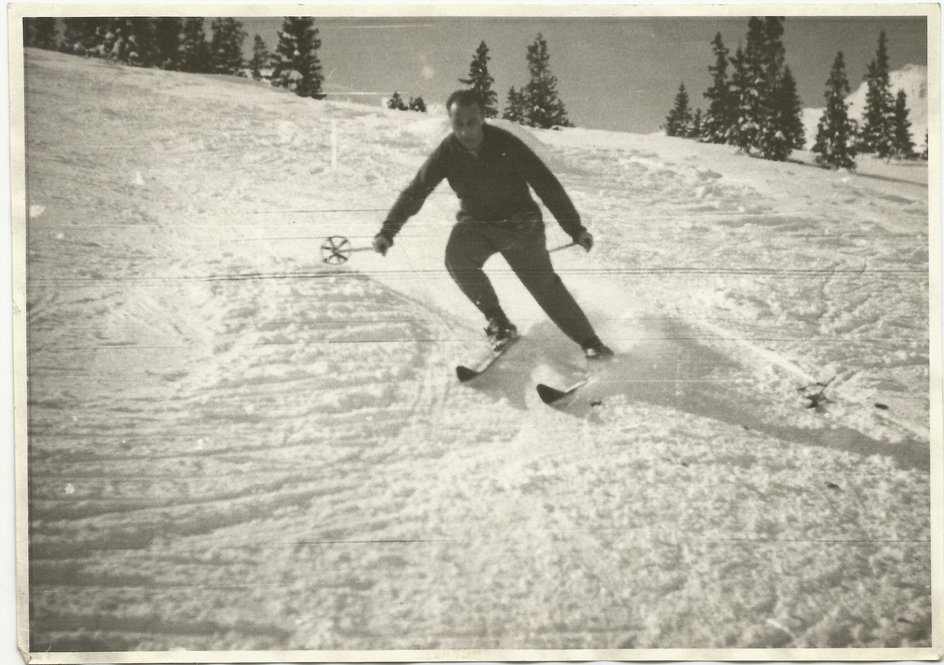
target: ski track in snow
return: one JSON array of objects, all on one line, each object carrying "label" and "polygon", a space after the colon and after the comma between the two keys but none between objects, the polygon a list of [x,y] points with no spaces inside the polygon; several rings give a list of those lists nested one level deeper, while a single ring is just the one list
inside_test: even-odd
[{"label": "ski track in snow", "polygon": [[[451,371],[481,348],[480,321],[442,269],[442,252],[456,204],[445,183],[405,228],[388,258],[358,253],[340,270],[320,263],[320,240],[338,233],[366,246],[393,198],[445,131],[440,121],[344,103],[315,103],[239,80],[135,69],[32,50],[27,55],[29,236],[28,240],[30,623],[32,650],[568,648],[923,646],[930,641],[928,471],[927,186],[918,178],[865,162],[859,174],[826,172],[802,163],[773,164],[688,141],[582,130],[530,133],[529,142],[553,165],[598,239],[591,255],[570,249],[553,256],[565,281],[620,356],[560,409],[548,409],[533,394],[536,381],[565,385],[581,372],[580,352],[543,317],[498,258],[488,268],[524,339],[474,386],[457,385]],[[833,377],[824,410],[806,410],[797,389]],[[339,165],[330,168],[332,125],[339,131]],[[550,244],[568,241],[550,219]]]}]

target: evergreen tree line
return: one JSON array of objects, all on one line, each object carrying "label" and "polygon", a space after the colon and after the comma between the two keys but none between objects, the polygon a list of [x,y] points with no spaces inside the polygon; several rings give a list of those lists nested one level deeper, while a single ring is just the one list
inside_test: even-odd
[{"label": "evergreen tree line", "polygon": [[[243,45],[247,36],[240,21],[232,18],[215,18],[211,24],[209,39],[204,30],[205,22],[202,17],[129,17],[125,18],[87,17],[62,19],[63,32],[60,38],[56,18],[24,18],[24,39],[27,46],[92,57],[100,57],[132,65],[198,73],[241,75],[293,90],[296,94],[317,99],[324,99],[322,66],[317,53],[322,44],[312,18],[285,17],[275,50],[271,52],[258,34],[253,37],[252,55],[248,60],[243,57]],[[540,33],[526,51],[530,81],[520,88],[510,87],[502,118],[533,127],[573,127],[557,89],[557,79],[551,72],[547,42]],[[492,88],[494,80],[488,72],[488,47],[483,40],[479,45],[466,78],[459,82],[478,91],[485,101],[487,118],[498,117],[498,95]],[[396,110],[426,112],[426,104],[421,96],[407,101],[395,91],[386,106]]]},{"label": "evergreen tree line", "polygon": [[[132,65],[190,72],[245,76],[290,89],[299,95],[322,100],[323,71],[317,53],[321,43],[312,17],[285,17],[275,52],[270,52],[263,39],[256,33],[250,59],[243,58],[243,45],[247,36],[240,21],[232,18],[217,18],[212,21],[209,39],[205,32],[205,19],[201,17],[79,17],[62,19],[63,32],[60,38],[56,18],[24,18],[25,46],[54,50],[91,57],[100,57]],[[526,53],[530,80],[520,88],[511,87],[502,117],[528,126],[544,128],[573,127],[557,89],[557,79],[550,70],[547,42],[540,32]],[[494,81],[488,71],[488,48],[483,40],[477,49],[467,78],[459,79],[461,83],[479,92],[486,104],[486,117],[493,118],[499,115],[497,94],[492,88]],[[426,105],[422,97],[405,99],[396,91],[386,104],[392,109],[426,112]]]},{"label": "evergreen tree line", "polygon": [[[692,112],[687,91],[682,83],[663,127],[668,135],[736,146],[749,154],[753,152],[766,159],[785,161],[794,149],[802,149],[806,142],[802,119],[802,105],[798,95],[796,81],[785,59],[783,17],[752,17],[749,21],[745,47],[739,46],[731,58],[719,32],[711,43],[715,63],[708,67],[713,82],[704,94],[709,106],[703,115],[700,108]],[[842,54],[838,53],[826,85],[826,108],[819,122],[812,151],[817,153],[816,161],[824,166],[854,168],[854,156],[860,152],[872,153],[881,158],[911,158],[916,157],[910,131],[906,93],[900,89],[894,98],[891,93],[885,31],[880,34],[878,50],[866,73],[867,95],[862,127],[848,117],[845,99],[850,90]],[[927,147],[921,157],[928,158]]]},{"label": "evergreen tree line", "polygon": [[[533,43],[527,47],[527,59],[530,78],[529,83],[517,90],[513,85],[508,93],[506,105],[502,115],[503,119],[533,127],[545,128],[574,126],[567,116],[565,106],[557,91],[557,79],[550,71],[548,45],[540,32]],[[459,82],[468,88],[477,91],[484,102],[486,119],[499,117],[498,94],[493,89],[494,79],[489,73],[488,64],[491,59],[487,44],[482,40],[476,50],[466,78],[460,78]],[[399,92],[395,92],[387,104],[390,109],[426,111],[421,97],[416,100],[411,98],[409,104],[405,103]]]},{"label": "evergreen tree line", "polygon": [[[512,86],[507,93],[505,108],[501,114],[502,118],[519,124],[541,128],[573,127],[557,89],[558,81],[551,71],[547,41],[540,32],[532,44],[527,47],[526,57],[529,73],[529,82],[520,88]],[[470,66],[468,76],[458,81],[467,87],[477,91],[484,101],[487,119],[499,117],[498,94],[493,89],[494,80],[488,72],[489,49],[483,40],[476,51]]]},{"label": "evergreen tree line", "polygon": [[252,55],[248,60],[243,57],[243,45],[247,36],[240,21],[232,18],[214,18],[209,38],[205,31],[205,19],[201,17],[87,17],[62,19],[63,31],[60,38],[56,18],[24,18],[24,40],[26,46],[60,51],[65,53],[103,58],[132,65],[188,72],[246,76],[292,90],[298,95],[322,99],[323,69],[316,53],[321,45],[312,17],[286,17],[278,34],[278,43],[274,52],[270,52],[261,36],[255,34]]},{"label": "evergreen tree line", "polygon": [[685,137],[707,142],[733,145],[750,154],[755,153],[766,159],[785,161],[794,149],[802,149],[805,143],[805,134],[802,122],[802,105],[798,95],[796,81],[790,68],[785,63],[785,49],[782,42],[784,17],[750,17],[745,46],[739,45],[732,57],[725,46],[721,33],[717,33],[711,44],[715,62],[708,67],[712,82],[703,95],[708,102],[708,108],[703,114],[700,108],[692,112],[687,91],[683,83],[676,94],[673,106],[663,126],[667,135]]},{"label": "evergreen tree line", "polygon": [[399,92],[395,91],[391,98],[387,101],[387,107],[394,110],[406,111],[427,112],[426,104],[421,96],[415,98],[410,97],[408,102],[405,102]]},{"label": "evergreen tree line", "polygon": [[862,126],[848,116],[848,104],[845,100],[850,91],[842,52],[838,52],[834,60],[826,86],[826,108],[817,125],[817,134],[812,151],[817,153],[816,162],[824,166],[838,168],[854,168],[857,153],[869,153],[884,159],[896,158],[907,159],[921,158],[928,160],[927,135],[923,152],[917,155],[910,129],[911,125],[906,93],[900,89],[893,98],[891,91],[886,34],[881,30],[875,58],[868,64],[866,76],[866,105],[862,117]]}]

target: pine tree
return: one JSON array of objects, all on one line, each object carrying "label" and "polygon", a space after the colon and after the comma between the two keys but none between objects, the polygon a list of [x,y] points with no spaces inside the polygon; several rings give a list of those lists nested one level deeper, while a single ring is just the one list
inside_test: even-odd
[{"label": "pine tree", "polygon": [[407,111],[409,107],[407,105],[403,100],[399,92],[395,91],[391,97],[387,102],[387,108],[394,110]]},{"label": "pine tree", "polygon": [[802,119],[803,111],[803,105],[797,91],[797,84],[790,68],[786,65],[777,93],[776,106],[782,113],[781,118],[783,130],[792,149],[802,150],[806,142],[805,130]]},{"label": "pine tree", "polygon": [[213,73],[231,75],[239,71],[243,65],[242,50],[243,42],[247,36],[240,21],[232,18],[216,18],[211,25],[212,35],[210,43],[211,65]]},{"label": "pine tree", "polygon": [[414,98],[411,97],[408,107],[410,111],[420,112],[425,113],[427,110],[426,104],[421,96]]},{"label": "pine tree", "polygon": [[713,143],[724,143],[733,118],[732,96],[729,92],[729,83],[727,77],[728,58],[728,50],[723,43],[720,31],[712,42],[712,48],[716,59],[714,65],[708,68],[712,76],[712,84],[703,96],[710,102],[704,118],[702,133],[706,141]]},{"label": "pine tree", "polygon": [[687,137],[697,140],[702,140],[703,136],[703,120],[701,108],[698,108],[693,115],[691,129]]},{"label": "pine tree", "polygon": [[96,45],[92,50],[93,55],[118,61],[125,61],[127,53],[127,28],[125,19],[117,18],[108,18],[96,31]]},{"label": "pine tree", "polygon": [[783,17],[765,17],[760,28],[760,41],[756,53],[757,62],[755,71],[759,74],[758,90],[759,94],[759,103],[757,108],[759,129],[756,146],[763,158],[781,161],[786,160],[793,148],[793,137],[799,118],[793,119],[792,97],[796,95],[795,80],[791,81],[793,94],[785,89],[785,49],[782,43],[782,37],[784,33]]},{"label": "pine tree", "polygon": [[928,132],[926,131],[924,143],[924,148],[920,156],[924,161],[928,161],[929,157],[929,143]]},{"label": "pine tree", "polygon": [[487,64],[490,59],[486,43],[482,41],[477,50],[474,58],[470,65],[468,78],[460,79],[460,83],[469,86],[480,94],[485,104],[485,118],[493,118],[498,116],[497,93],[491,89],[494,79],[489,73]]},{"label": "pine tree", "polygon": [[729,86],[730,93],[732,97],[732,122],[727,133],[727,142],[749,153],[752,146],[756,146],[759,130],[759,123],[756,118],[757,114],[756,110],[760,93],[755,84],[755,80],[750,71],[746,56],[742,48],[738,46],[735,55],[730,61],[734,70]]},{"label": "pine tree", "polygon": [[157,17],[152,20],[155,53],[153,57],[154,64],[164,69],[171,70],[178,69],[180,62],[180,46],[183,29],[183,20],[177,17]]},{"label": "pine tree", "polygon": [[182,71],[194,73],[207,73],[211,72],[210,53],[210,47],[206,39],[204,28],[204,18],[191,17],[184,20],[182,35],[179,46],[179,66]]},{"label": "pine tree", "polygon": [[784,31],[784,17],[777,17],[769,16],[764,19],[762,51],[761,57],[763,62],[767,84],[771,86],[779,79],[785,66],[785,48],[782,42]]},{"label": "pine tree", "polygon": [[154,21],[147,17],[133,17],[126,20],[127,42],[127,51],[125,59],[128,63],[149,67],[159,64]]},{"label": "pine tree", "polygon": [[100,38],[103,34],[104,27],[97,18],[64,18],[64,36],[60,48],[67,53],[86,54],[97,46]]},{"label": "pine tree", "polygon": [[688,137],[691,131],[692,119],[692,115],[689,106],[689,97],[684,85],[682,82],[675,97],[674,106],[666,117],[666,123],[664,127],[667,136],[674,137]]},{"label": "pine tree", "polygon": [[260,35],[256,34],[254,37],[253,54],[249,64],[252,78],[256,80],[261,80],[267,77],[264,70],[268,68],[271,57],[264,41]]},{"label": "pine tree", "polygon": [[274,70],[271,78],[275,84],[293,90],[297,95],[320,99],[325,98],[322,89],[323,78],[322,67],[317,52],[321,45],[317,30],[314,26],[314,19],[307,17],[285,17],[283,24],[283,29],[278,32],[279,40],[273,60]]},{"label": "pine tree", "polygon": [[526,123],[525,102],[523,91],[517,91],[513,85],[509,91],[506,100],[506,105],[502,117],[503,119],[520,124]]},{"label": "pine tree", "polygon": [[848,117],[845,99],[850,92],[842,52],[838,52],[827,83],[826,96],[827,106],[818,124],[816,139],[812,151],[817,154],[816,163],[837,168],[855,168],[855,124]]},{"label": "pine tree", "polygon": [[914,144],[911,137],[910,128],[912,123],[909,118],[909,110],[907,106],[907,96],[904,90],[899,90],[897,95],[893,113],[893,131],[894,141],[893,145],[894,153],[897,157],[904,158],[912,158],[914,155]]},{"label": "pine tree", "polygon": [[768,88],[765,54],[765,47],[767,40],[766,27],[764,21],[757,17],[750,17],[748,24],[748,31],[744,51],[739,49],[735,65],[736,73],[741,75],[739,91],[738,117],[741,141],[739,147],[748,151],[752,148],[760,148],[766,117],[766,99]]},{"label": "pine tree", "polygon": [[530,79],[523,93],[526,101],[525,112],[525,120],[530,127],[549,128],[556,126],[569,127],[573,126],[569,120],[563,103],[558,94],[557,87],[557,78],[550,72],[547,43],[540,32],[527,50]]},{"label": "pine tree", "polygon": [[58,47],[58,35],[56,27],[55,18],[40,17],[23,19],[24,31],[24,39],[26,47],[32,47],[55,51]]},{"label": "pine tree", "polygon": [[762,141],[763,157],[783,162],[794,148],[801,149],[805,142],[805,132],[802,121],[802,104],[797,93],[795,80],[789,67],[785,67],[775,89],[770,92],[765,119],[764,137]]},{"label": "pine tree", "polygon": [[796,83],[785,64],[785,49],[782,42],[784,18],[768,16],[764,18],[754,17],[749,18],[746,45],[743,49],[739,46],[734,57],[728,60],[735,70],[728,84],[728,93],[732,98],[732,118],[725,135],[728,142],[749,153],[756,149],[763,158],[778,160],[785,160],[794,148],[803,141],[799,100],[796,94]]},{"label": "pine tree", "polygon": [[890,157],[894,150],[894,132],[893,123],[894,103],[890,90],[889,65],[885,32],[881,30],[876,57],[869,64],[865,79],[867,83],[866,106],[863,116],[863,125],[861,131],[859,149],[864,152],[873,152],[881,158]]}]

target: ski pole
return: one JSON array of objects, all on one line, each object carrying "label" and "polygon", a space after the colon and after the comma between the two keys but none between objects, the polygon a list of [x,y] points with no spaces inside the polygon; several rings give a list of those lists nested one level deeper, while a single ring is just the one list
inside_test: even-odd
[{"label": "ski pole", "polygon": [[321,246],[322,258],[323,263],[338,265],[347,262],[351,254],[355,252],[372,251],[374,247],[352,247],[349,240],[342,236],[332,236],[325,239]]},{"label": "ski pole", "polygon": [[[350,242],[345,236],[330,236],[324,240],[321,246],[322,257],[322,261],[327,264],[338,265],[345,263],[349,260],[351,254],[356,252],[373,251],[373,247],[352,247]],[[575,241],[548,250],[549,253],[557,252],[578,245]]]},{"label": "ski pole", "polygon": [[548,250],[548,253],[552,253],[566,249],[570,247],[576,246],[579,244],[575,242],[571,242]]}]

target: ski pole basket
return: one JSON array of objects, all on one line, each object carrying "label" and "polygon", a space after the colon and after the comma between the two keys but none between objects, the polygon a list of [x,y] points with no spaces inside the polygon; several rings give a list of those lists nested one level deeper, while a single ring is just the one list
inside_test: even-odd
[{"label": "ski pole basket", "polygon": [[330,236],[324,240],[321,246],[322,262],[333,265],[339,265],[348,261],[350,254],[353,250],[348,239],[342,236]]}]

